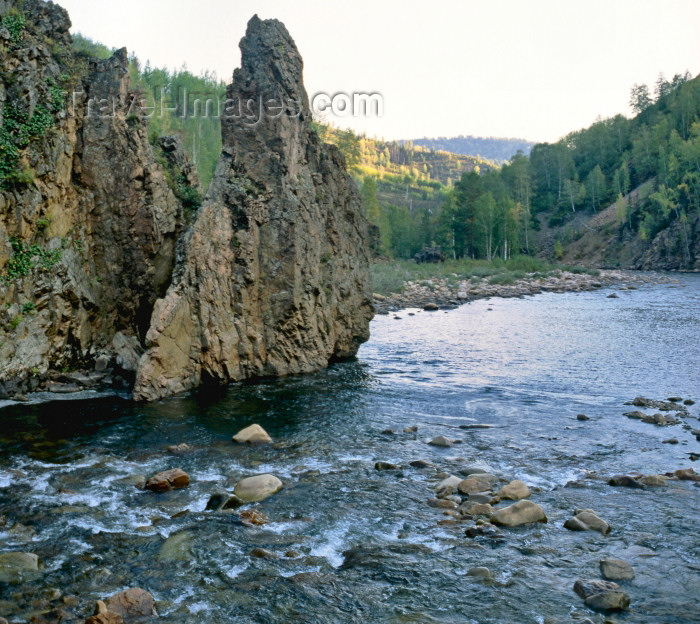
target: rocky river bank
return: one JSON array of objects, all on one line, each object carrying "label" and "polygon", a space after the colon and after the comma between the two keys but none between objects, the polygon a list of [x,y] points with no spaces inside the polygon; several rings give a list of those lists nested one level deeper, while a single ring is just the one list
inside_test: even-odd
[{"label": "rocky river bank", "polygon": [[[640,272],[616,270],[600,270],[595,274],[560,271],[544,277],[534,274],[517,280],[511,284],[499,284],[481,280],[449,280],[442,278],[406,282],[402,292],[385,295],[374,293],[375,308],[378,314],[385,314],[407,308],[422,308],[427,310],[450,309],[462,304],[479,299],[494,297],[508,298],[529,296],[549,292],[561,293],[590,291],[613,286],[623,289],[634,289],[644,285],[675,283],[675,279],[671,275],[652,272]],[[611,293],[611,298],[617,296]]]}]

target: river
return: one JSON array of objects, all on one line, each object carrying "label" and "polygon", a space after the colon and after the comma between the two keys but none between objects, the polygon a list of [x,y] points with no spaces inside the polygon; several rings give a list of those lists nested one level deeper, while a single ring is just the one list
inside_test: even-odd
[{"label": "river", "polygon": [[[635,489],[607,485],[612,474],[663,473],[696,466],[691,458],[700,445],[689,429],[700,429],[700,275],[679,275],[675,284],[507,299],[480,300],[446,312],[404,311],[374,318],[371,338],[355,359],[312,375],[242,384],[142,406],[117,396],[5,406],[0,415],[0,551],[36,552],[43,564],[41,572],[17,584],[0,584],[0,614],[12,622],[27,622],[33,612],[53,607],[47,587],[79,598],[66,609],[84,618],[98,600],[127,587],[142,587],[157,597],[161,623],[428,623],[521,624],[605,619],[587,608],[572,589],[575,579],[600,578],[599,560],[606,556],[621,557],[634,567],[636,579],[620,583],[633,600],[629,611],[613,616],[614,622],[674,624],[700,622],[700,489],[696,482],[671,480],[666,487]],[[548,516],[548,523],[503,530],[504,539],[467,538],[463,531],[474,522],[458,522],[426,503],[434,494],[436,469],[414,469],[409,462],[424,458],[446,473],[461,475],[467,467],[481,466],[505,480],[523,479]],[[281,492],[254,506],[270,519],[264,526],[245,526],[234,513],[204,511],[211,493],[232,487],[242,476],[271,471],[286,484]],[[678,425],[661,427],[624,417],[629,401],[639,395],[654,399],[676,396],[697,400]],[[128,478],[179,466],[192,477],[188,488],[157,494],[130,486]],[[610,533],[570,532],[562,527],[575,508],[592,508],[613,527]],[[256,421],[274,438],[274,444],[261,447],[234,446],[230,436]],[[446,449],[426,444],[438,434],[462,441]],[[486,580],[466,575],[475,566],[489,567],[495,578]],[[175,456],[165,446],[187,442],[192,450]],[[400,464],[399,470],[376,471],[377,460]],[[459,429],[470,424],[493,425],[489,428]]]}]

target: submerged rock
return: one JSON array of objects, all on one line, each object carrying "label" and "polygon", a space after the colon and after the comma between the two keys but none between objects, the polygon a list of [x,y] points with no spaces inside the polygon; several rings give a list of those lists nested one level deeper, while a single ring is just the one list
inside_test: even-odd
[{"label": "submerged rock", "polygon": [[226,93],[227,101],[260,103],[259,118],[222,116],[223,150],[204,201],[183,240],[167,293],[156,302],[146,338],[146,351],[140,361],[133,395],[136,400],[151,400],[188,390],[205,382],[225,383],[255,376],[275,376],[316,371],[332,361],[352,357],[369,335],[369,321],[375,313],[370,286],[367,226],[358,192],[348,175],[343,157],[336,147],[323,143],[311,126],[312,116],[302,78],[302,59],[286,28],[278,20],[262,20],[254,15],[241,42],[241,68],[236,70]]},{"label": "submerged rock", "polygon": [[497,511],[492,514],[490,519],[493,524],[509,527],[516,527],[521,525],[539,522],[547,523],[547,518],[542,508],[536,504],[526,500],[522,500],[512,505]]},{"label": "submerged rock", "polygon": [[629,595],[621,591],[606,591],[590,596],[585,599],[585,605],[591,609],[602,612],[615,611],[620,611],[628,609],[631,602]]},{"label": "submerged rock", "polygon": [[490,569],[482,566],[474,567],[468,569],[466,575],[470,577],[480,578],[486,580],[493,580],[494,576]]},{"label": "submerged rock", "polygon": [[608,591],[618,591],[622,589],[617,583],[595,579],[589,579],[583,580],[579,579],[574,584],[573,588],[575,593],[584,599],[597,594]]},{"label": "submerged rock", "polygon": [[241,430],[233,436],[232,441],[243,444],[260,444],[272,442],[272,439],[266,431],[258,424],[253,424]]},{"label": "submerged rock", "polygon": [[454,443],[454,441],[444,436],[441,435],[434,438],[427,443],[434,446],[443,447],[451,447]]},{"label": "submerged rock", "polygon": [[600,561],[601,574],[605,579],[613,581],[620,580],[631,580],[635,578],[635,574],[633,569],[630,564],[621,559],[613,558],[605,558]]},{"label": "submerged rock", "polygon": [[234,489],[234,493],[238,498],[244,502],[259,502],[280,491],[283,487],[283,483],[275,476],[271,474],[263,474],[245,478],[237,483]]},{"label": "submerged rock", "polygon": [[154,597],[148,592],[139,588],[130,588],[113,595],[103,601],[108,611],[115,613],[125,618],[132,618],[157,615]]},{"label": "submerged rock", "polygon": [[388,462],[383,461],[379,461],[375,463],[375,469],[379,471],[393,470],[397,470],[402,469],[400,465]]},{"label": "submerged rock", "polygon": [[18,583],[30,576],[34,576],[39,573],[39,559],[36,554],[23,552],[9,552],[0,554],[0,582],[9,583]]},{"label": "submerged rock", "polygon": [[634,488],[643,489],[643,485],[633,477],[625,475],[617,475],[612,477],[608,480],[609,485],[620,487],[627,487]]}]

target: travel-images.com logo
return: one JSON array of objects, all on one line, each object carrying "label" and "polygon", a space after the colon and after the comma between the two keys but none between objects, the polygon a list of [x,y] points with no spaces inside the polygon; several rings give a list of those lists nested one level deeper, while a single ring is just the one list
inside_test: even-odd
[{"label": "travel-images.com logo", "polygon": [[[88,98],[85,104],[85,117],[110,118],[122,113],[128,118],[149,118],[170,115],[181,118],[224,119],[234,119],[249,127],[257,126],[262,119],[276,119],[282,116],[298,118],[302,110],[300,102],[293,98],[259,96],[258,98],[221,98],[217,96],[210,96],[178,88],[175,95],[165,88],[154,88],[152,94],[137,93],[130,95],[126,102],[120,102],[119,98]],[[312,112],[317,116],[358,117],[381,117],[384,113],[384,103],[382,94],[358,92],[351,93],[339,92],[332,94],[320,92],[312,96],[310,102]],[[72,92],[70,114],[74,115],[84,100],[84,92]]]}]

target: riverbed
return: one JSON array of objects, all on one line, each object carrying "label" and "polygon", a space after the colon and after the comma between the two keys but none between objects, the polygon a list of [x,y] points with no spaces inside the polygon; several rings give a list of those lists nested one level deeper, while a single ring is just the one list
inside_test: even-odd
[{"label": "riverbed", "polygon": [[[147,405],[132,404],[127,397],[110,396],[5,407],[0,414],[0,552],[23,551],[39,555],[43,569],[23,582],[0,584],[0,615],[12,622],[27,622],[34,613],[61,607],[84,619],[98,600],[128,587],[141,587],[155,595],[161,622],[180,623],[515,623],[574,622],[587,617],[601,624],[605,617],[588,609],[572,589],[576,579],[600,578],[599,561],[608,555],[626,560],[635,570],[635,580],[620,583],[631,598],[630,610],[614,615],[614,622],[674,624],[700,622],[700,489],[694,481],[668,480],[666,487],[629,488],[609,486],[611,475],[670,473],[695,466],[700,444],[690,430],[700,429],[700,275],[679,275],[676,283],[506,299],[481,299],[448,311],[404,310],[372,321],[372,337],[355,359],[312,375],[242,384]],[[476,466],[507,481],[520,478],[533,490],[530,499],[544,509],[549,522],[502,530],[503,539],[467,538],[464,529],[475,524],[428,505],[441,472],[461,476]],[[270,472],[285,483],[281,492],[254,506],[269,519],[262,527],[243,524],[237,513],[204,511],[212,492],[231,489],[241,477]],[[676,425],[658,426],[623,416],[638,395],[658,400],[673,396],[694,401]],[[188,488],[157,494],[132,485],[134,475],[148,475],[178,467],[191,475]],[[563,525],[576,508],[593,509],[612,526],[609,534],[567,531]],[[251,423],[260,423],[273,438],[274,444],[256,447],[234,445],[230,436]],[[444,449],[427,443],[440,434],[458,442]],[[473,567],[488,567],[494,579],[466,575]],[[395,463],[396,470],[375,470],[376,461]],[[191,448],[174,454],[165,447],[184,443]],[[435,468],[414,468],[409,462],[423,459]]]}]

